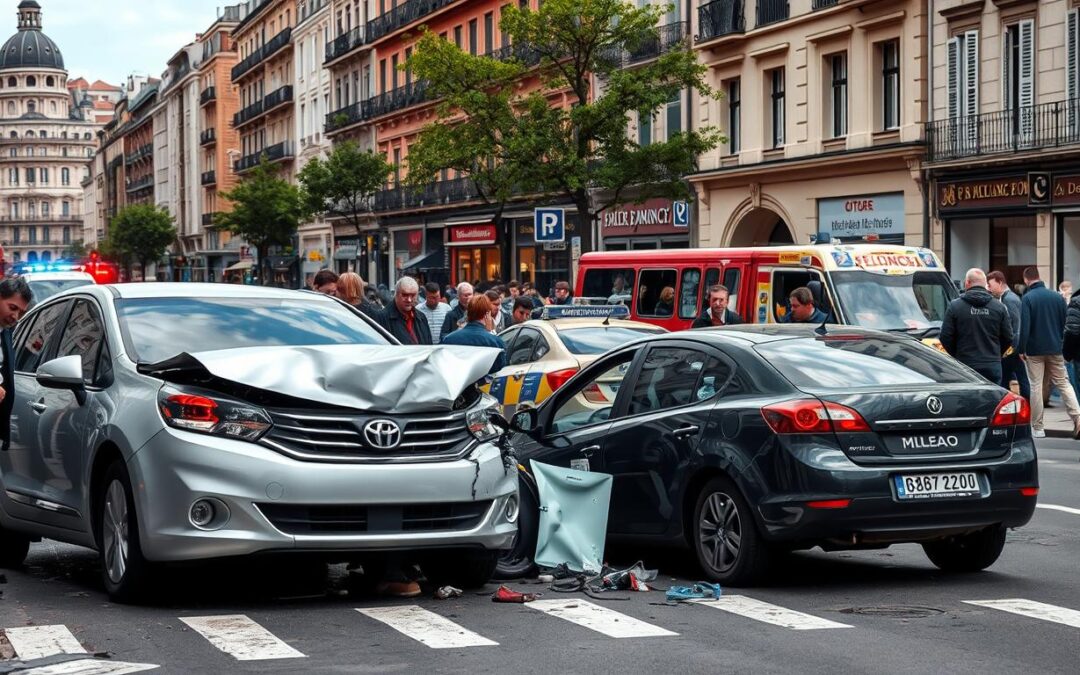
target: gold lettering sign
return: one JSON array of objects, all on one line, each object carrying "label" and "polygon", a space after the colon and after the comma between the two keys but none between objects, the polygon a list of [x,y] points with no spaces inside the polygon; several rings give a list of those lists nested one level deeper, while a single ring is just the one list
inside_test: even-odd
[{"label": "gold lettering sign", "polygon": [[1053,181],[1053,201],[1055,205],[1073,205],[1080,204],[1080,175],[1064,175],[1066,176],[1055,175]]},{"label": "gold lettering sign", "polygon": [[938,187],[938,204],[940,210],[952,210],[982,208],[997,206],[1026,206],[1028,201],[1028,183],[1025,177],[1008,177],[1006,178],[960,182],[940,183]]}]

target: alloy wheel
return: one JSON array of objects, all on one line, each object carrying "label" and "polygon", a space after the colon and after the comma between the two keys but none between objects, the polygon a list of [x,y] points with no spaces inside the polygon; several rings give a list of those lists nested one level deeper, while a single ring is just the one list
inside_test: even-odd
[{"label": "alloy wheel", "polygon": [[129,544],[129,525],[128,508],[125,488],[119,480],[113,480],[106,493],[103,516],[102,539],[106,571],[111,581],[118,584],[123,580],[128,566]]},{"label": "alloy wheel", "polygon": [[701,511],[698,530],[699,534],[699,545],[702,549],[703,557],[717,573],[724,573],[731,569],[738,562],[742,541],[742,526],[737,507],[731,496],[722,492],[713,492],[706,500]]}]

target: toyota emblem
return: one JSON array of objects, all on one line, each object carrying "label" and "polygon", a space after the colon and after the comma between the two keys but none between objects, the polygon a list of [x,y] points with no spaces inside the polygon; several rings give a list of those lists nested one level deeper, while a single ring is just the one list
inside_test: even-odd
[{"label": "toyota emblem", "polygon": [[937,396],[930,396],[926,401],[926,405],[929,412],[935,415],[940,414],[943,408],[943,403]]},{"label": "toyota emblem", "polygon": [[376,449],[387,450],[397,447],[401,441],[401,430],[398,424],[390,420],[374,420],[367,423],[363,429],[364,438],[371,447]]}]

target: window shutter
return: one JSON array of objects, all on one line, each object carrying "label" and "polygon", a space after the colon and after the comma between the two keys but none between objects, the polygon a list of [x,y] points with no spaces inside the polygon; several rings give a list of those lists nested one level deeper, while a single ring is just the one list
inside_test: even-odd
[{"label": "window shutter", "polygon": [[960,39],[955,37],[947,41],[947,82],[948,116],[952,121],[960,117],[960,99],[961,75],[959,58],[960,46]]},{"label": "window shutter", "polygon": [[979,34],[976,29],[965,33],[963,43],[963,58],[964,64],[963,87],[963,114],[969,116],[979,114]]},{"label": "window shutter", "polygon": [[1031,143],[1034,129],[1035,77],[1034,21],[1026,20],[1019,23],[1019,106],[1021,141],[1027,143]]},{"label": "window shutter", "polygon": [[1001,60],[1002,66],[1001,78],[1002,88],[1002,110],[1011,110],[1013,106],[1013,97],[1011,72],[1012,70],[1012,40],[1011,33],[1007,28],[1003,31],[1002,42],[1002,52],[1003,56]]},{"label": "window shutter", "polygon": [[1078,115],[1076,99],[1080,96],[1080,61],[1078,57],[1078,49],[1080,49],[1080,14],[1076,8],[1067,13],[1067,30],[1066,43],[1067,57],[1066,90],[1069,127],[1071,135],[1075,136],[1080,129],[1080,115]]}]

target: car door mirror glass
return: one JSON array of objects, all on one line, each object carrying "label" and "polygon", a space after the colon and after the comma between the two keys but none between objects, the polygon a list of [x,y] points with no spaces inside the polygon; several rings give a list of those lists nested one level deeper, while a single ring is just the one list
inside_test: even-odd
[{"label": "car door mirror glass", "polygon": [[535,409],[527,409],[519,411],[512,416],[511,423],[511,428],[515,431],[522,433],[530,434],[535,432],[537,428],[538,416]]},{"label": "car door mirror glass", "polygon": [[37,382],[43,387],[55,389],[64,389],[76,391],[84,389],[84,379],[82,358],[76,354],[52,360],[39,367],[36,376]]}]

